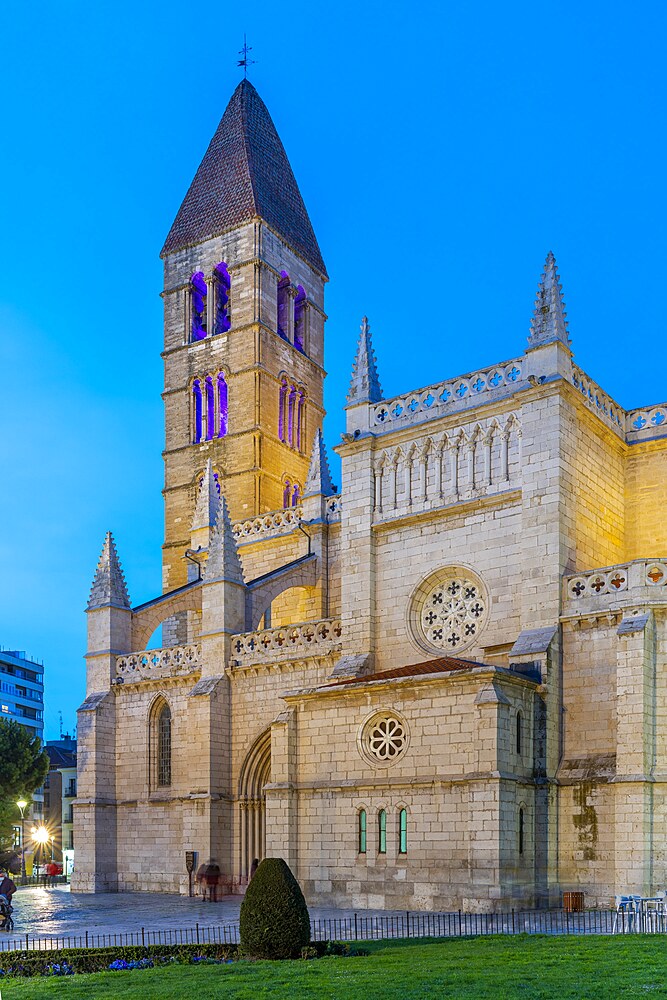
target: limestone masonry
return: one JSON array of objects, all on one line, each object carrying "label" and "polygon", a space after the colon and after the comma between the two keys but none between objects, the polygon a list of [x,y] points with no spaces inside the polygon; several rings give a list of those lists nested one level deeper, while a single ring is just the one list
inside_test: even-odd
[{"label": "limestone masonry", "polygon": [[[383,396],[368,321],[364,318],[347,403],[340,493],[332,483],[322,436],[325,266],[302,197],[268,112],[252,84],[243,80],[234,94],[164,245],[165,534],[162,596],[132,608],[111,534],[105,541],[88,604],[87,696],[79,712],[74,891],[187,891],[185,851],[218,862],[227,892],[245,886],[254,857],[283,856],[313,903],[351,907],[489,910],[559,903],[562,890],[582,889],[589,905],[607,906],[616,890],[648,894],[667,885],[667,522],[663,514],[667,476],[667,405],[627,412],[573,363],[555,257],[546,258],[525,351],[509,358],[388,400]],[[161,625],[162,649],[145,649]]]}]

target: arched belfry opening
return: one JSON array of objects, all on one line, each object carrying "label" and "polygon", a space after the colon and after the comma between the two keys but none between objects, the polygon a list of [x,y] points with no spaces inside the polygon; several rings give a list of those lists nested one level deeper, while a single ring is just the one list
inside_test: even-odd
[{"label": "arched belfry opening", "polygon": [[250,749],[243,764],[239,780],[240,872],[242,881],[248,879],[253,859],[263,860],[265,854],[266,832],[266,806],[264,789],[271,779],[271,732],[270,728],[259,736]]}]

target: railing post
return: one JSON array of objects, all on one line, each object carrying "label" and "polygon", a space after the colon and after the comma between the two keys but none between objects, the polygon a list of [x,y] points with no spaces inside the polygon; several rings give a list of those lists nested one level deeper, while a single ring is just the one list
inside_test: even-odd
[{"label": "railing post", "polygon": [[410,935],[410,914],[409,910],[407,911],[406,912],[406,931],[407,931],[406,935],[409,939]]},{"label": "railing post", "polygon": [[196,943],[199,944],[199,925],[200,924],[196,923]]},{"label": "railing post", "polygon": [[141,930],[142,946],[146,947],[145,946],[145,936],[144,927],[142,926]]},{"label": "railing post", "polygon": [[358,938],[357,925],[357,914],[355,911],[354,916],[354,928],[355,940],[359,939]]}]

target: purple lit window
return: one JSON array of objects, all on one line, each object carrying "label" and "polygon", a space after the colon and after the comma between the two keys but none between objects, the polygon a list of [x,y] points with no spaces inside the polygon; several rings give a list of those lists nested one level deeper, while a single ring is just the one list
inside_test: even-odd
[{"label": "purple lit window", "polygon": [[228,392],[227,385],[224,374],[221,371],[217,376],[217,386],[219,414],[218,437],[222,437],[227,434],[228,426]]},{"label": "purple lit window", "polygon": [[281,441],[285,443],[286,439],[285,427],[286,423],[285,417],[286,399],[288,388],[287,383],[284,379],[281,384],[279,398],[278,434]]},{"label": "purple lit window", "polygon": [[192,390],[193,396],[194,426],[194,442],[199,443],[202,438],[202,393],[201,384],[199,379],[195,379]]},{"label": "purple lit window", "polygon": [[297,506],[300,498],[300,487],[296,482],[293,486],[292,495],[292,507]]},{"label": "purple lit window", "polygon": [[230,295],[231,279],[225,262],[220,262],[214,269],[213,273],[215,282],[215,309],[214,334],[226,333],[231,327]]},{"label": "purple lit window", "polygon": [[206,315],[207,293],[207,286],[204,277],[203,272],[197,272],[192,275],[191,282],[191,341],[197,341],[203,339],[207,336],[207,319]]},{"label": "purple lit window", "polygon": [[306,295],[302,286],[298,284],[294,307],[294,345],[299,351],[304,352],[305,348],[305,327],[306,305]]},{"label": "purple lit window", "polygon": [[299,391],[298,396],[298,400],[296,420],[296,447],[300,452],[302,449],[302,433],[303,415],[305,396],[303,392]]},{"label": "purple lit window", "polygon": [[215,407],[215,401],[213,383],[211,376],[206,376],[205,383],[206,405],[206,439],[211,440],[214,435],[215,417],[214,419]]},{"label": "purple lit window", "polygon": [[277,330],[279,335],[284,339],[289,340],[290,323],[289,322],[289,311],[291,300],[290,291],[290,279],[288,273],[282,270],[280,279],[278,283],[277,298]]},{"label": "purple lit window", "polygon": [[296,389],[291,387],[288,399],[288,442],[290,447],[294,447],[294,434]]},{"label": "purple lit window", "polygon": [[286,508],[290,506],[291,490],[291,483],[289,479],[284,480],[283,501],[283,507]]}]

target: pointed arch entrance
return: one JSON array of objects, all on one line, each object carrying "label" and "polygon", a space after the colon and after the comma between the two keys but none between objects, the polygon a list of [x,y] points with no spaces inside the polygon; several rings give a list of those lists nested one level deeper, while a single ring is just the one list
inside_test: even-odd
[{"label": "pointed arch entrance", "polygon": [[247,881],[253,859],[262,860],[265,854],[266,833],[265,822],[266,812],[264,787],[271,781],[271,731],[269,727],[254,743],[247,755],[241,770],[239,781],[240,859],[240,873],[242,881]]}]

